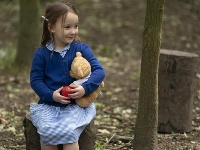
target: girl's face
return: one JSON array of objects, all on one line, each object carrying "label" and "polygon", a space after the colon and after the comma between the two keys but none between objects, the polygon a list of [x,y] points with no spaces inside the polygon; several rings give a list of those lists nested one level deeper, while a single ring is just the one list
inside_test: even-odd
[{"label": "girl's face", "polygon": [[71,43],[74,40],[78,33],[78,16],[75,14],[71,12],[68,12],[66,16],[65,14],[66,17],[63,18],[63,16],[59,17],[57,21],[54,26],[49,25],[49,29],[51,33],[52,32],[54,36],[55,47],[60,50],[62,50],[66,45],[67,44]]}]

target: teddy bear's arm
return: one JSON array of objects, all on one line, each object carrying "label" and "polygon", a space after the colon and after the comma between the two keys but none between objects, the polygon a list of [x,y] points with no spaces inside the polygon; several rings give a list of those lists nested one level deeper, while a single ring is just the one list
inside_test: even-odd
[{"label": "teddy bear's arm", "polygon": [[86,95],[80,98],[75,100],[78,106],[79,105],[81,107],[86,107],[90,105],[91,103],[95,101],[102,88],[104,87],[104,82],[102,82],[100,86],[95,91],[88,95]]}]

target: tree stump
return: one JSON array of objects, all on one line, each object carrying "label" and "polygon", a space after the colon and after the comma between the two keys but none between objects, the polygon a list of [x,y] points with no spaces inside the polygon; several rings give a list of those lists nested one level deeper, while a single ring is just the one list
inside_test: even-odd
[{"label": "tree stump", "polygon": [[[40,138],[38,132],[37,134],[37,129],[35,127],[32,123],[29,117],[29,115],[27,115],[24,119],[24,133],[26,141],[26,150],[41,150],[40,142]],[[95,133],[94,120],[93,120],[85,129],[80,136],[78,143],[79,143],[79,149],[82,150],[94,150],[95,143],[96,137]],[[62,150],[63,149],[62,145],[58,145],[58,150]]]},{"label": "tree stump", "polygon": [[160,50],[160,59],[158,81],[159,108],[158,109],[158,132],[167,133],[178,132],[176,133],[190,132],[192,129],[192,120],[193,100],[195,84],[195,76],[197,71],[198,61],[199,57],[196,54],[178,51],[166,50]]}]

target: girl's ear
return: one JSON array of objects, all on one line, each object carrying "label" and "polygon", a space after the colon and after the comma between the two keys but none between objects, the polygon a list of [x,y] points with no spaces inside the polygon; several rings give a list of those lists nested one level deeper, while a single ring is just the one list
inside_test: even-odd
[{"label": "girl's ear", "polygon": [[51,23],[48,23],[48,29],[52,34],[54,31],[54,29]]}]

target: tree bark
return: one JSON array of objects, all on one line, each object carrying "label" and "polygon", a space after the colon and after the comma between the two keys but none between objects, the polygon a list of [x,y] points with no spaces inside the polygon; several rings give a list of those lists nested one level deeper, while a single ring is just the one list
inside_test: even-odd
[{"label": "tree bark", "polygon": [[38,47],[40,39],[40,27],[39,22],[40,18],[39,13],[39,0],[28,0],[30,1],[24,0],[20,0],[20,25],[19,30],[18,43],[16,57],[14,65],[17,71],[25,68],[30,68],[32,57],[34,50]]},{"label": "tree bark", "polygon": [[81,135],[79,139],[79,149],[82,150],[94,150],[95,146],[96,137],[95,130],[94,121],[92,121],[85,129]]},{"label": "tree bark", "polygon": [[158,125],[158,131],[166,133],[177,132],[190,132],[192,129],[192,117],[193,103],[193,99],[195,84],[195,76],[197,72],[198,60],[199,59],[198,55],[192,53],[188,53],[179,51],[165,50],[161,50],[159,72],[159,102]]},{"label": "tree bark", "polygon": [[[40,138],[38,132],[37,134],[37,130],[29,118],[29,116],[26,116],[24,120],[24,133],[26,141],[26,150],[41,150],[40,142]],[[82,150],[94,150],[96,137],[94,123],[94,121],[92,121],[85,129],[82,133],[80,137],[78,142],[79,144],[79,149]],[[63,149],[62,145],[58,145],[58,150],[62,150]]]},{"label": "tree bark", "polygon": [[157,126],[158,118],[157,120],[158,114],[158,73],[159,55],[161,36],[161,32],[162,20],[163,14],[164,0],[147,0],[147,4],[145,21],[143,37],[142,57],[141,62],[140,86],[138,110],[135,129],[135,134],[133,142],[133,150],[157,150]]}]

